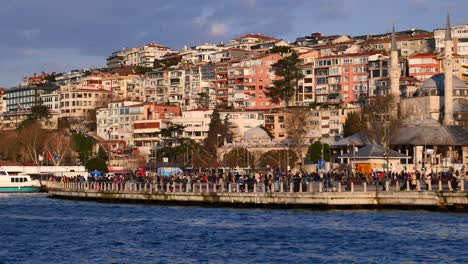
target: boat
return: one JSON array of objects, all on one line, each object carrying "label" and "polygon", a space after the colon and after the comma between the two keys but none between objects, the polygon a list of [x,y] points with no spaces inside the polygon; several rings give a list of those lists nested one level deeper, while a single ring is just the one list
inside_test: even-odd
[{"label": "boat", "polygon": [[38,192],[43,188],[38,180],[32,180],[29,175],[9,175],[8,172],[0,170],[0,193],[23,193]]}]

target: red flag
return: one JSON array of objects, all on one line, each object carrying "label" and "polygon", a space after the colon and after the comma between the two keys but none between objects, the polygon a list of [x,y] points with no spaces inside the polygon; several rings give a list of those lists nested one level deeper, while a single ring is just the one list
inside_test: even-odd
[{"label": "red flag", "polygon": [[52,160],[53,157],[52,156],[49,152],[47,155],[47,158],[50,160]]}]

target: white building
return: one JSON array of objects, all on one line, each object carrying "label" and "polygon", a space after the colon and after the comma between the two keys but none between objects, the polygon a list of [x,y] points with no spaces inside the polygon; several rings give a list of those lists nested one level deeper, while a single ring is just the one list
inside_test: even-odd
[{"label": "white building", "polygon": [[211,115],[214,110],[191,110],[189,111],[184,111],[180,117],[176,117],[172,119],[172,123],[181,125],[186,126],[183,133],[183,137],[190,138],[200,143],[208,134],[209,126],[211,119]]},{"label": "white building", "polygon": [[[464,24],[466,25],[461,25],[452,27],[453,52],[460,55],[468,55],[468,24]],[[445,33],[445,29],[436,29],[434,31],[435,47],[437,52],[441,52],[443,50],[444,46]]]}]

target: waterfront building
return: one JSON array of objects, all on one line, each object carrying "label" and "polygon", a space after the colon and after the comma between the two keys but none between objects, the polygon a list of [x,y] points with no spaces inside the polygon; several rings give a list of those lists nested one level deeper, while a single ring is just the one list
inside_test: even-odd
[{"label": "waterfront building", "polygon": [[307,106],[314,106],[316,98],[315,97],[315,82],[316,84],[315,75],[315,61],[319,56],[318,51],[312,50],[299,54],[299,58],[301,61],[301,65],[298,66],[302,71],[304,78],[298,81],[298,86],[296,92],[296,105]]},{"label": "waterfront building", "polygon": [[253,128],[264,126],[265,122],[264,116],[265,110],[248,109],[240,110],[231,110],[225,109],[223,110],[219,110],[220,116],[222,120],[228,119],[229,123],[229,129],[232,134],[233,141],[240,141],[243,137],[246,132],[247,131]]},{"label": "waterfront building", "polygon": [[6,102],[6,106],[5,110],[8,112],[22,110],[27,110],[36,105],[42,104],[40,95],[50,93],[58,89],[58,87],[54,85],[46,84],[41,85],[37,85],[18,87],[10,88],[5,91]]},{"label": "waterfront building", "polygon": [[58,113],[59,111],[60,113],[60,99],[59,101],[60,94],[59,90],[56,90],[50,93],[40,95],[40,99],[43,105],[44,105],[49,109]]}]

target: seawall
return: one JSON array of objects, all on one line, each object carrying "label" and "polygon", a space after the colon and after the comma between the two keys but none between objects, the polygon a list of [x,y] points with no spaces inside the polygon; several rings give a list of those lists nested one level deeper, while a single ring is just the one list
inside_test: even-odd
[{"label": "seawall", "polygon": [[356,192],[352,191],[342,192],[233,192],[199,188],[198,192],[185,191],[175,188],[172,192],[159,190],[152,188],[99,188],[91,187],[86,185],[73,188],[65,188],[49,187],[48,191],[51,197],[55,198],[99,201],[103,202],[164,204],[232,207],[267,208],[294,208],[317,209],[383,209],[387,208],[396,209],[420,209],[468,212],[468,192],[462,191],[441,191],[437,190],[423,191],[419,190],[405,191],[366,191]]}]

